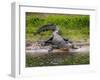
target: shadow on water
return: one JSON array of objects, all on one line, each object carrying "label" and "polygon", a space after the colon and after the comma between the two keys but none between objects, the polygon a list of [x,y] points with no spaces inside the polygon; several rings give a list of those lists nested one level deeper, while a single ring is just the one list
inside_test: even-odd
[{"label": "shadow on water", "polygon": [[55,53],[45,54],[41,56],[40,54],[40,56],[36,56],[26,55],[26,67],[30,67],[43,66],[56,66],[60,65],[58,66],[63,65],[76,65],[89,64],[90,60],[89,62],[89,52],[85,53]]}]

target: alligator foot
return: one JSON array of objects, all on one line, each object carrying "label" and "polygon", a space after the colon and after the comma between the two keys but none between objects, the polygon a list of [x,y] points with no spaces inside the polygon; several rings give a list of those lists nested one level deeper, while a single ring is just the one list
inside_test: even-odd
[{"label": "alligator foot", "polygon": [[53,49],[54,48],[50,48],[48,51],[48,53],[52,53]]},{"label": "alligator foot", "polygon": [[74,45],[72,45],[72,49],[77,49],[80,48]]}]

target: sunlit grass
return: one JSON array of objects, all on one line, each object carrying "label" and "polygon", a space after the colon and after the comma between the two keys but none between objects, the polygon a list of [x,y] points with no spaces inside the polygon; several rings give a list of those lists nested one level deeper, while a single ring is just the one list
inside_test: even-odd
[{"label": "sunlit grass", "polygon": [[[33,13],[26,13],[26,39],[35,41],[35,39],[37,40],[42,35],[38,36],[40,35],[33,35],[33,32],[36,32],[37,29],[43,25],[50,23],[52,23],[56,25],[60,28],[61,34],[63,37],[68,38],[74,40],[85,40],[89,38],[89,16],[87,15],[70,15],[54,14],[49,14]],[[49,37],[51,33],[52,32],[46,32],[46,33],[44,32],[42,36],[44,36],[43,39],[45,39]]]},{"label": "sunlit grass", "polygon": [[[51,23],[57,26],[58,28],[59,26],[60,31],[60,35],[65,38],[68,38],[69,40],[76,41],[87,41],[89,38],[90,31],[89,28],[90,21],[89,20],[89,15],[73,15],[65,14],[67,15],[59,14],[48,14],[44,13],[46,14],[38,13],[32,13],[28,12],[27,14],[26,12],[26,41],[30,41],[33,42],[41,40],[47,40],[52,34],[52,32],[50,31],[40,33],[42,34],[33,35],[33,33],[37,31],[37,29],[46,24]],[[26,67],[41,66],[45,66],[62,65],[68,65],[85,64],[89,64],[89,54],[74,54],[66,56],[62,55],[50,54],[51,55],[46,55],[43,57],[40,56],[36,57],[31,56],[27,55],[26,56]]]}]

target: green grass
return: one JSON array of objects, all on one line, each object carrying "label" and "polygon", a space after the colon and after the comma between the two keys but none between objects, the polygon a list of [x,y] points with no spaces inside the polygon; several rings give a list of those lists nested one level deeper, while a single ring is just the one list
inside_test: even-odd
[{"label": "green grass", "polygon": [[[40,35],[39,35],[35,35],[34,37],[33,32],[36,32],[37,29],[43,25],[50,23],[52,23],[56,25],[60,28],[61,34],[63,37],[68,38],[74,40],[85,40],[89,38],[89,16],[87,15],[70,15],[66,14],[68,15],[60,14],[48,14],[44,13],[46,14],[38,13],[28,13],[30,12],[26,13],[26,39],[35,41],[35,40],[39,39]],[[43,37],[44,35],[43,39],[45,39],[49,37],[51,33],[52,32],[45,32],[41,34]]]},{"label": "green grass", "polygon": [[[89,19],[90,19],[89,15],[73,15],[65,14],[67,15],[61,14],[49,14],[43,13],[45,14],[39,13],[33,13],[27,12],[26,15],[26,41],[29,41],[34,42],[40,40],[45,40],[49,38],[51,36],[52,32],[48,31],[47,32],[43,32],[39,35],[33,35],[33,32],[36,32],[37,29],[42,26],[49,23],[52,23],[56,25],[60,28],[60,33],[62,37],[67,38],[73,41],[84,41],[86,42],[89,38],[89,32],[90,34],[89,27],[89,23],[90,23]],[[27,55],[26,56],[26,67],[41,66],[45,66],[62,65],[68,65],[85,64],[89,64],[89,54],[77,54],[69,55],[61,54],[63,55],[55,54],[49,54],[51,55],[47,55],[35,57]]]}]

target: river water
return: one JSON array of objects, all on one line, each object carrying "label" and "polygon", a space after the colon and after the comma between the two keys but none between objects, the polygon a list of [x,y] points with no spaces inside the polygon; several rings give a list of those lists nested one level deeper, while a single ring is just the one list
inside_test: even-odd
[{"label": "river water", "polygon": [[69,52],[71,53],[66,52],[68,53],[62,52],[64,53],[53,53],[41,55],[36,56],[28,55],[30,53],[27,53],[26,58],[26,67],[30,67],[45,66],[53,66],[68,65],[84,65],[82,64],[86,65],[84,64],[89,64],[90,62],[89,56],[90,58],[89,53],[90,52],[80,53],[73,53]]}]

